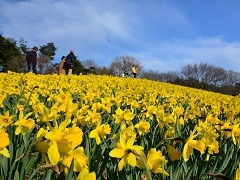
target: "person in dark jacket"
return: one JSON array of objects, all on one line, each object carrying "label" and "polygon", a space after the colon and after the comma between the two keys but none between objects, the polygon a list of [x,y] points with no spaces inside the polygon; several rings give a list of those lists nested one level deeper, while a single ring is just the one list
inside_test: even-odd
[{"label": "person in dark jacket", "polygon": [[28,52],[26,58],[28,71],[29,73],[32,69],[33,73],[37,74],[37,65],[38,67],[37,59],[37,55],[38,47],[34,46],[32,50]]},{"label": "person in dark jacket", "polygon": [[74,54],[74,52],[72,49],[70,52],[66,57],[66,59],[64,65],[65,71],[66,69],[66,74],[68,75],[72,74],[73,65],[76,58]]}]

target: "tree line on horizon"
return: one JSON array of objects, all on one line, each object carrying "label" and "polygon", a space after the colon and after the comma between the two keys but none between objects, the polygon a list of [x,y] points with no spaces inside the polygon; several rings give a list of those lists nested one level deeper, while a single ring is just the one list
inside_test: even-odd
[{"label": "tree line on horizon", "polygon": [[[77,56],[74,65],[73,74],[94,74],[103,75],[122,76],[126,71],[130,78],[131,76],[131,69],[132,65],[136,65],[138,68],[138,77],[151,80],[169,83],[195,88],[232,95],[236,95],[240,94],[240,73],[225,69],[206,63],[199,62],[201,63],[188,64],[184,66],[178,71],[160,72],[156,70],[144,69],[140,61],[134,57],[129,55],[122,55],[114,58],[111,62],[109,66],[98,66],[93,59],[88,59],[80,61]],[[25,73],[26,71],[27,63],[25,59],[28,51],[32,49],[27,47],[27,41],[21,38],[18,45],[16,39],[3,37],[0,33],[0,71],[5,72],[9,70],[18,73]],[[50,42],[45,45],[39,46],[38,63],[39,73],[44,74],[51,74],[58,73],[58,63],[52,63],[57,50],[58,49],[53,42]]]}]

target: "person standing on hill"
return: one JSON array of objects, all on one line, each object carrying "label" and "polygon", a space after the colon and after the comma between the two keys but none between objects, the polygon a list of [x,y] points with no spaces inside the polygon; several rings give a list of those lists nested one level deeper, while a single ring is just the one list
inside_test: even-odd
[{"label": "person standing on hill", "polygon": [[74,62],[76,59],[75,54],[74,56],[74,52],[72,49],[68,55],[67,55],[64,66],[66,70],[66,74],[69,75],[73,74],[72,73],[73,66]]},{"label": "person standing on hill", "polygon": [[37,55],[38,47],[34,46],[32,50],[30,52],[29,50],[26,56],[27,66],[27,72],[30,72],[32,69],[33,73],[37,74],[37,65],[38,67],[37,59]]},{"label": "person standing on hill", "polygon": [[133,65],[131,71],[132,69],[132,73],[134,77],[135,79],[137,75],[137,69],[135,65]]}]

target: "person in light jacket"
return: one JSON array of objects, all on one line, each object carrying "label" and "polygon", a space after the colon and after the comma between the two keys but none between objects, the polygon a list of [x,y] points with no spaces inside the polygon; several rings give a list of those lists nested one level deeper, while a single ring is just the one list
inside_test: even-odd
[{"label": "person in light jacket", "polygon": [[66,71],[64,66],[66,58],[64,57],[66,56],[62,56],[59,66],[59,73],[58,71],[59,75],[61,74],[66,75]]}]

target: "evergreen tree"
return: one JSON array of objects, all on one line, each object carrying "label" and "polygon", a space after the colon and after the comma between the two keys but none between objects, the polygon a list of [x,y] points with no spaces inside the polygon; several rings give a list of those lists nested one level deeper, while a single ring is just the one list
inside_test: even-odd
[{"label": "evergreen tree", "polygon": [[85,69],[81,63],[81,61],[76,58],[76,59],[73,64],[73,74],[75,74],[79,75],[80,73],[84,74],[85,70]]},{"label": "evergreen tree", "polygon": [[8,63],[11,61],[15,61],[20,58],[21,54],[20,50],[16,44],[16,41],[14,39],[10,38],[6,38],[4,37],[0,34],[0,65],[5,69],[11,69],[10,64],[12,63]]},{"label": "evergreen tree", "polygon": [[47,59],[52,60],[54,59],[55,53],[57,49],[57,46],[56,48],[53,42],[51,43],[47,43],[47,45],[40,46],[40,49],[39,50],[41,55],[45,56]]}]

